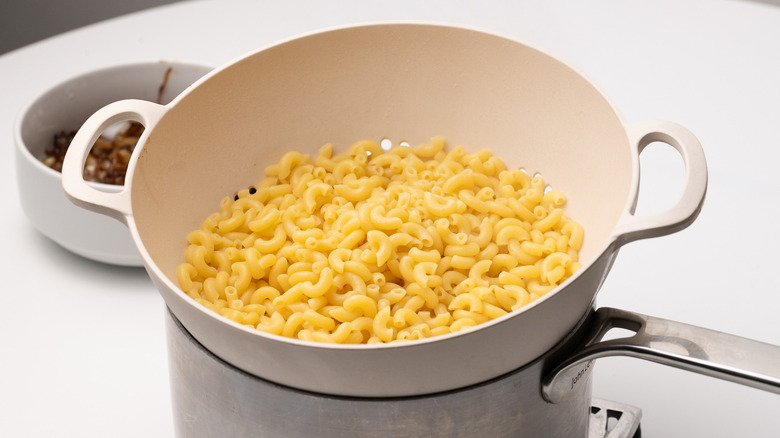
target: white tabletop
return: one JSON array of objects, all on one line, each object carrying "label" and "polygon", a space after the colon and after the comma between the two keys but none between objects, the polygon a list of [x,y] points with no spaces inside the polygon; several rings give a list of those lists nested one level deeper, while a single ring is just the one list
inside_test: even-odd
[{"label": "white tabletop", "polygon": [[[780,8],[744,1],[708,0],[627,2],[622,0],[532,2],[528,1],[266,1],[210,0],[178,3],[92,25],[0,56],[0,127],[4,144],[0,151],[4,241],[3,278],[0,317],[0,436],[171,437],[173,432],[163,317],[164,303],[143,270],[100,265],[68,253],[34,231],[20,209],[13,164],[12,125],[19,108],[47,86],[93,68],[137,60],[181,60],[218,65],[273,42],[315,29],[358,22],[404,19],[457,23],[512,35],[568,61],[595,81],[621,110],[626,120],[665,119],[684,125],[700,139],[707,156],[710,175],[708,195],[702,214],[690,228],[671,236],[632,243],[623,248],[599,296],[599,304],[690,323],[780,345],[780,287],[775,276],[780,258],[780,230],[775,223],[780,213]],[[596,361],[594,396],[641,407],[643,436],[774,437],[780,435],[780,396],[636,359],[612,358]],[[640,210],[651,212],[668,204],[676,194],[676,156],[661,149],[648,155],[641,170],[652,177],[640,194]]]}]

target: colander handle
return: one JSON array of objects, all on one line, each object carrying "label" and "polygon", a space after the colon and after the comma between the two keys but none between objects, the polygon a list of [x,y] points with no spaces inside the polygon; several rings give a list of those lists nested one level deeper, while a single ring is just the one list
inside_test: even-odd
[{"label": "colander handle", "polygon": [[[593,359],[615,356],[625,356],[643,359],[741,384],[758,389],[780,394],[780,347],[730,334],[691,325],[612,308],[600,308],[593,316],[589,330],[584,339],[584,346],[548,373],[542,383],[542,394],[547,401],[557,403],[565,400],[577,391],[578,383],[587,381]],[[602,341],[603,337],[614,327],[634,332],[631,336]]]},{"label": "colander handle", "polygon": [[88,184],[83,177],[83,169],[91,147],[104,131],[113,124],[129,121],[137,121],[144,125],[145,129],[134,150],[128,166],[126,180],[130,180],[138,154],[142,148],[151,129],[161,118],[167,110],[166,106],[142,100],[128,99],[108,104],[94,113],[80,128],[70,144],[63,163],[62,174],[62,183],[66,196],[75,204],[83,208],[116,218],[124,223],[131,214],[130,195],[131,185],[124,185],[118,190],[107,191],[99,189],[100,185]]},{"label": "colander handle", "polygon": [[639,167],[639,155],[646,146],[654,142],[663,142],[675,148],[684,160],[685,179],[682,194],[675,204],[665,211],[650,215],[635,215],[634,211],[639,191],[638,172],[634,185],[634,197],[629,211],[624,212],[613,232],[614,239],[620,245],[637,240],[670,234],[684,229],[694,221],[700,212],[706,193],[708,177],[705,155],[699,141],[689,130],[675,123],[666,121],[646,121],[628,125],[628,131],[634,150],[636,163]]}]

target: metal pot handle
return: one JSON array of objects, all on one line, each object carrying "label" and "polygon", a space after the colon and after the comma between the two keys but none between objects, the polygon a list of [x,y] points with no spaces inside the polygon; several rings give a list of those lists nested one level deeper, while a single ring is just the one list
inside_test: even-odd
[{"label": "metal pot handle", "polygon": [[[639,358],[780,394],[780,347],[733,335],[690,325],[612,308],[601,308],[595,312],[590,331],[586,336],[584,346],[548,373],[542,383],[542,395],[548,402],[556,403],[566,400],[570,394],[574,393],[578,383],[589,371],[594,359],[612,356],[626,356]],[[633,336],[602,341],[603,336],[612,328],[621,328],[636,332]]]},{"label": "metal pot handle", "polygon": [[130,198],[130,185],[123,185],[120,190],[100,190],[100,184],[89,184],[84,180],[82,170],[92,145],[107,128],[117,123],[128,121],[137,121],[144,125],[145,129],[132,155],[127,169],[126,180],[131,178],[137,156],[145,143],[152,126],[160,120],[167,110],[166,106],[147,101],[132,99],[125,99],[106,105],[90,116],[77,132],[68,149],[63,163],[62,174],[62,184],[67,197],[75,204],[83,208],[113,217],[123,222],[131,215]]},{"label": "metal pot handle", "polygon": [[635,240],[661,236],[682,230],[692,223],[699,214],[705,197],[708,177],[705,155],[698,139],[687,129],[673,122],[657,120],[652,120],[630,124],[627,128],[634,155],[635,167],[639,168],[639,155],[646,146],[654,142],[663,142],[675,148],[684,160],[685,178],[682,194],[675,204],[665,211],[650,215],[638,216],[634,215],[639,192],[639,171],[635,172],[635,179],[632,184],[633,198],[627,211],[623,213],[613,232],[613,237],[619,246]]}]

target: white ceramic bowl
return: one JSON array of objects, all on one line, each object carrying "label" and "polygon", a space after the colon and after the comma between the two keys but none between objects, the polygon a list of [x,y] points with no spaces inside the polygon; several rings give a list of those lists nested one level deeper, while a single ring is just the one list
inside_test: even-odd
[{"label": "white ceramic bowl", "polygon": [[[166,72],[170,66],[171,71],[160,100],[164,105],[212,69],[206,66],[184,63],[158,61],[121,65],[85,73],[49,88],[23,108],[15,123],[14,132],[17,180],[21,206],[33,226],[41,233],[72,252],[96,261],[125,266],[142,266],[141,258],[126,226],[114,219],[79,208],[67,199],[62,188],[61,173],[50,168],[41,162],[45,150],[51,147],[55,133],[78,129],[90,115],[103,106],[121,99],[140,99],[156,102]],[[117,192],[122,186],[89,183],[100,190]]]}]

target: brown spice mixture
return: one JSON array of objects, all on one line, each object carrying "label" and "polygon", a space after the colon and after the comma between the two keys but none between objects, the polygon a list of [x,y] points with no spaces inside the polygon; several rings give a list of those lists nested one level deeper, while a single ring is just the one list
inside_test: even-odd
[{"label": "brown spice mixture", "polygon": [[[144,130],[144,126],[137,122],[131,122],[126,126],[112,140],[101,136],[92,147],[86,161],[83,173],[84,180],[108,184],[123,185],[127,170],[127,166],[135,146]],[[75,131],[62,131],[55,134],[52,147],[45,150],[45,155],[42,162],[54,170],[61,172],[66,152],[76,133]],[[158,90],[157,104],[160,103],[172,69],[169,67],[166,71],[162,82]]]},{"label": "brown spice mixture", "polygon": [[[86,161],[83,173],[84,180],[108,184],[123,185],[130,157],[144,129],[143,125],[137,122],[131,122],[111,140],[101,136],[92,147]],[[43,163],[55,170],[61,172],[66,152],[77,131],[62,131],[55,134],[52,147],[46,150]]]}]

